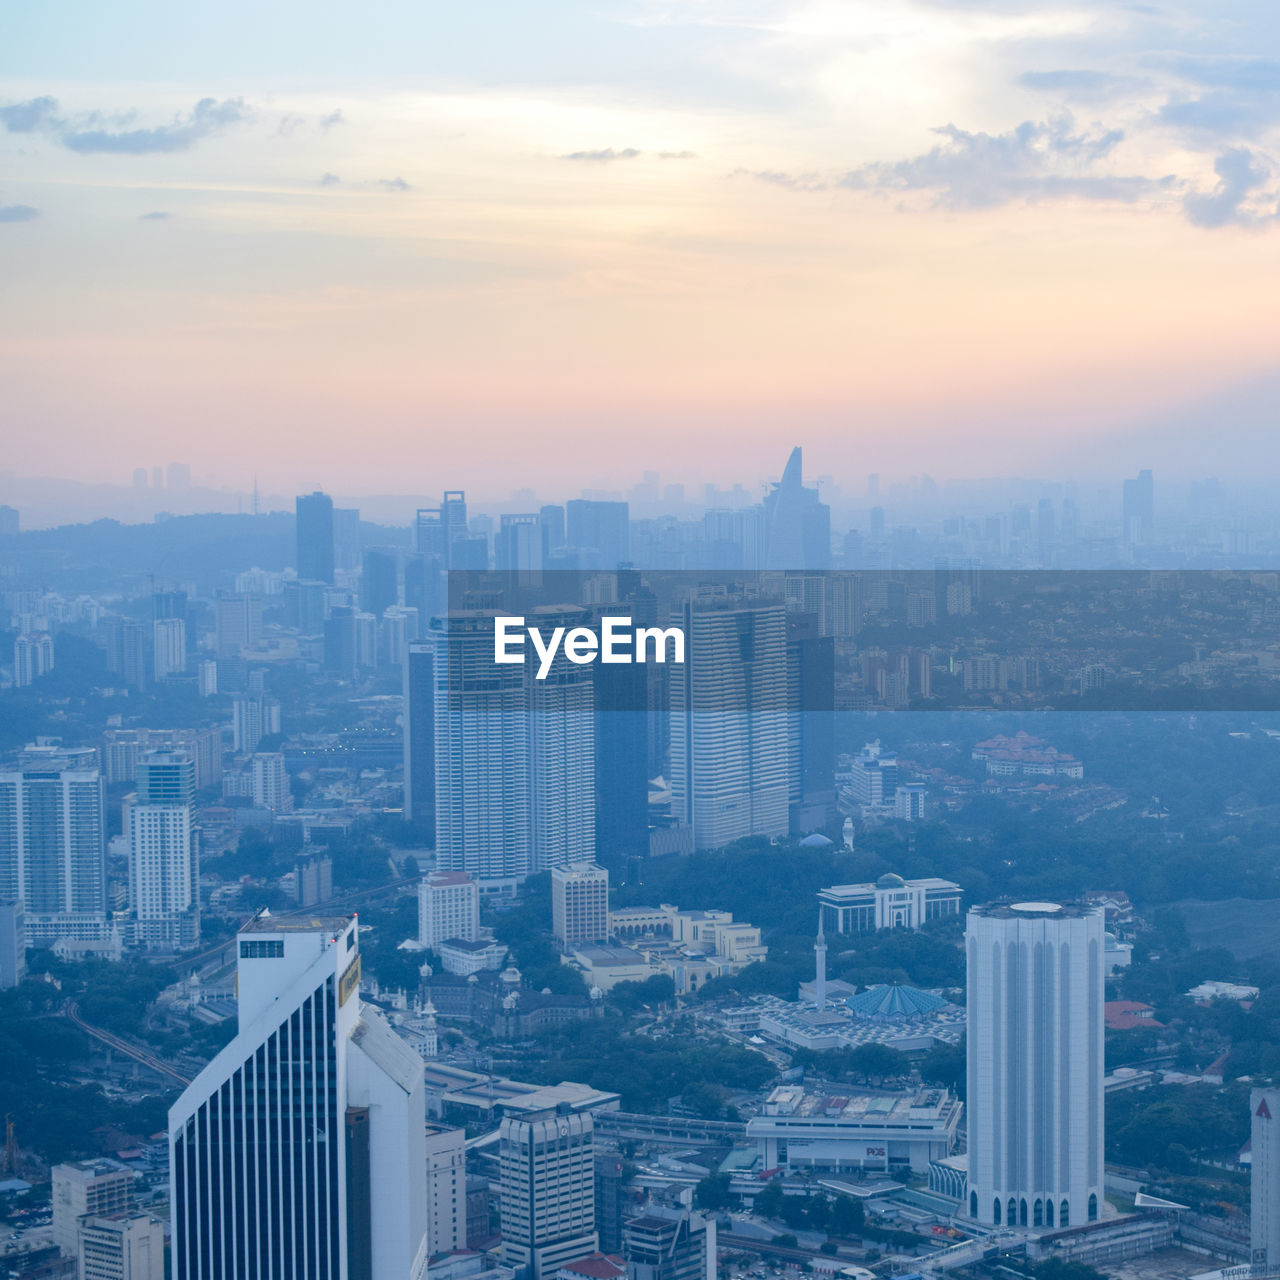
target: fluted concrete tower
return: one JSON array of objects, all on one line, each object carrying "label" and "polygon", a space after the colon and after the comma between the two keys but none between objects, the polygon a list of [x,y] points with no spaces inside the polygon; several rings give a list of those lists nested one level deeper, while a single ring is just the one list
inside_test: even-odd
[{"label": "fluted concrete tower", "polygon": [[827,950],[821,908],[819,914],[817,936],[815,942],[815,1004],[818,1011],[826,1008]]},{"label": "fluted concrete tower", "polygon": [[968,1214],[983,1224],[1052,1229],[1097,1221],[1103,1205],[1103,1163],[1104,923],[1101,908],[1029,902],[978,907],[969,912],[966,930],[968,1014]]}]

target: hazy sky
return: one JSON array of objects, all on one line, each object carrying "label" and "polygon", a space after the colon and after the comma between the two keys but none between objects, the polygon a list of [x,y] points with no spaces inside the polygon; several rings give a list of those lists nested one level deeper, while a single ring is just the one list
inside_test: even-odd
[{"label": "hazy sky", "polygon": [[838,476],[1105,470],[1175,456],[1218,473],[1267,467],[1276,390],[1280,27],[1267,0],[1123,4],[1090,0],[646,0],[352,3],[0,0],[0,397],[6,470],[108,480],[177,458],[211,482],[400,492],[460,483],[477,492],[629,483],[641,468],[746,480],[778,471],[791,442],[805,443],[807,471]]}]

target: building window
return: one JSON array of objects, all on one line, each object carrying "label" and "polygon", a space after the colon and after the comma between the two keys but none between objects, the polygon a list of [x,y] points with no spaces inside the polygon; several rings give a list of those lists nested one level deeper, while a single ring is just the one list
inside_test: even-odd
[{"label": "building window", "polygon": [[978,1212],[978,1207],[977,1192],[970,1192],[970,1216],[976,1219]]},{"label": "building window", "polygon": [[1045,1225],[1051,1228],[1054,1226],[1054,1207],[1051,1200],[1045,1200]]},{"label": "building window", "polygon": [[1020,1226],[1028,1226],[1028,1203],[1025,1198],[1020,1201]]},{"label": "building window", "polygon": [[1043,1218],[1043,1205],[1041,1199],[1036,1199],[1033,1208],[1033,1226],[1040,1227],[1044,1225]]},{"label": "building window", "polygon": [[996,1197],[993,1206],[993,1220],[995,1225],[1001,1225],[1002,1221],[1002,1206],[998,1197]]},{"label": "building window", "polygon": [[1088,1221],[1093,1222],[1097,1220],[1098,1214],[1097,1194],[1091,1194],[1088,1201]]},{"label": "building window", "polygon": [[284,958],[284,945],[283,940],[241,940],[240,945],[239,958]]},{"label": "building window", "polygon": [[1062,1199],[1060,1207],[1059,1226],[1064,1229],[1070,1225],[1070,1218],[1069,1201],[1066,1197]]}]

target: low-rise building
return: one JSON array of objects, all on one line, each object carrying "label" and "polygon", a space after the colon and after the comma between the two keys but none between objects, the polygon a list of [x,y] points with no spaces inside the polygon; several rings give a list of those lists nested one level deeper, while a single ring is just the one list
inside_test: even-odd
[{"label": "low-rise building", "polygon": [[896,1094],[835,1094],[828,1091],[811,1092],[801,1085],[784,1085],[772,1090],[760,1114],[747,1123],[747,1138],[756,1142],[763,1167],[839,1171],[907,1169],[926,1175],[931,1163],[952,1155],[963,1106],[946,1088],[920,1088]]},{"label": "low-rise building", "polygon": [[445,970],[455,975],[466,976],[476,972],[501,970],[509,948],[493,939],[478,938],[474,940],[451,938],[438,943],[436,949]]},{"label": "low-rise building", "polygon": [[924,924],[937,920],[959,919],[963,894],[959,885],[934,876],[908,881],[893,873],[887,873],[873,883],[835,885],[820,891],[818,897],[824,930],[829,934],[857,934],[892,928],[918,929]]}]

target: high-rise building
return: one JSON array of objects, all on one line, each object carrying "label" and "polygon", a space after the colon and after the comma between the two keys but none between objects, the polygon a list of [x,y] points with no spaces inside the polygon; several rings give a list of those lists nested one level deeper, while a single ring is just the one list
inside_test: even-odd
[{"label": "high-rise building", "polygon": [[359,995],[360,960],[355,917],[276,919],[263,913],[238,934],[238,1034],[200,1074],[169,1112],[173,1280],[225,1280],[233,1276],[269,1276],[284,1280],[423,1280],[427,1263],[425,1103],[422,1060]]},{"label": "high-rise building", "polygon": [[894,794],[894,812],[897,819],[905,821],[922,821],[926,815],[927,791],[924,783],[905,783],[898,786]]},{"label": "high-rise building", "polygon": [[351,574],[361,567],[361,552],[360,515],[358,509],[340,508],[334,507],[333,512],[334,562],[335,570]]},{"label": "high-rise building", "polygon": [[428,843],[435,841],[435,706],[436,698],[435,643],[429,640],[408,644],[403,670],[404,816],[420,826]]},{"label": "high-rise building", "polygon": [[480,935],[479,908],[479,885],[469,874],[457,871],[434,871],[423,877],[419,884],[419,941],[424,947],[435,949],[446,940],[476,941]]},{"label": "high-rise building", "polygon": [[250,692],[234,696],[232,705],[233,717],[233,749],[238,754],[253,754],[264,737],[281,733],[281,710],[279,701],[260,692]]},{"label": "high-rise building", "polygon": [[554,937],[566,953],[579,945],[605,941],[609,935],[609,871],[589,862],[551,869]]},{"label": "high-rise building", "polygon": [[254,754],[249,763],[251,796],[255,807],[281,812],[292,810],[293,800],[283,752],[259,752]]},{"label": "high-rise building", "polygon": [[595,1155],[595,1220],[600,1250],[606,1254],[618,1254],[622,1251],[624,1212],[626,1198],[627,1164],[617,1153],[605,1152]]},{"label": "high-rise building", "polygon": [[142,757],[137,770],[137,794],[124,803],[123,824],[129,848],[129,888],[136,940],[143,946],[158,948],[187,948],[199,941],[198,845],[195,827],[195,761],[179,752],[152,752]]},{"label": "high-rise building", "polygon": [[27,687],[54,668],[54,647],[52,635],[43,632],[20,634],[14,641],[14,685],[19,688]]},{"label": "high-rise building", "polygon": [[262,639],[263,603],[261,596],[220,591],[215,600],[215,654],[218,659],[232,659],[240,657],[243,649],[256,647]]},{"label": "high-rise building", "polygon": [[967,1104],[969,1216],[986,1225],[1056,1228],[1081,1225],[1098,1220],[1103,1206],[1104,1046],[1104,915],[1101,907],[1030,902],[971,908],[967,922]]},{"label": "high-rise building", "polygon": [[627,1280],[717,1280],[716,1223],[710,1216],[655,1204],[641,1215],[627,1220],[623,1228],[623,1252],[627,1266]]},{"label": "high-rise building", "polygon": [[606,501],[587,499],[574,499],[565,503],[565,543],[579,554],[577,568],[613,570],[630,560],[629,504],[622,501]]},{"label": "high-rise building", "polygon": [[355,609],[349,606],[336,606],[330,612],[330,616],[324,621],[324,666],[326,671],[342,679],[354,679],[357,666],[357,615]]},{"label": "high-rise building", "polygon": [[146,654],[145,633],[143,623],[130,619],[111,619],[106,626],[106,664],[109,672],[119,675],[129,687],[139,690],[146,688]]},{"label": "high-rise building", "polygon": [[556,1110],[503,1118],[500,1131],[502,1261],[518,1269],[527,1267],[533,1280],[546,1280],[565,1262],[595,1251],[599,1245],[594,1222],[594,1176],[593,1121],[590,1112],[573,1112],[566,1103]]},{"label": "high-rise building", "polygon": [[399,595],[397,554],[394,548],[378,547],[364,551],[362,573],[360,585],[360,602],[362,610],[380,617],[390,608],[397,604]]},{"label": "high-rise building", "polygon": [[833,637],[823,634],[820,615],[807,612],[787,612],[788,781],[789,821],[792,834],[804,835],[830,826],[836,807],[834,719],[835,693],[835,643]]},{"label": "high-rise building", "polygon": [[22,902],[28,941],[32,945],[48,945],[63,937],[87,941],[100,940],[108,934],[106,890],[104,788],[94,749],[64,750],[52,747],[27,747],[14,766],[0,768],[0,897]]},{"label": "high-rise building", "polygon": [[296,523],[296,564],[298,579],[332,584],[335,580],[335,542],[334,509],[331,497],[319,490],[309,495],[297,497],[295,505]]},{"label": "high-rise building", "polygon": [[516,574],[521,582],[537,582],[532,576],[541,570],[543,562],[542,531],[537,513],[523,514],[503,514],[500,518],[500,526],[495,549],[495,563],[498,570]]},{"label": "high-rise building", "polygon": [[1251,1232],[1251,1263],[1255,1275],[1274,1275],[1280,1267],[1280,1087],[1253,1088],[1250,1096],[1251,1116],[1250,1220]]},{"label": "high-rise building", "polygon": [[75,1257],[78,1251],[80,1224],[86,1216],[127,1212],[132,1206],[135,1175],[133,1171],[114,1162],[95,1160],[60,1164],[51,1171],[52,1241],[64,1255]]},{"label": "high-rise building", "polygon": [[780,482],[775,485],[764,501],[767,529],[766,569],[793,570],[801,569],[824,570],[830,568],[831,556],[830,507],[820,501],[818,490],[804,487],[802,477],[802,449],[797,445],[790,455]]},{"label": "high-rise building", "polygon": [[715,849],[747,836],[786,836],[789,825],[786,611],[784,605],[722,594],[700,597],[684,602],[682,619],[686,641],[685,663],[670,667],[671,779],[674,811],[679,820],[691,828],[695,847]]},{"label": "high-rise building", "polygon": [[24,914],[21,902],[11,898],[0,897],[0,990],[10,989],[22,981],[26,973],[26,935]]},{"label": "high-rise building", "polygon": [[1137,477],[1124,480],[1122,498],[1123,532],[1126,541],[1138,545],[1150,542],[1154,527],[1154,483],[1152,470],[1140,470]]},{"label": "high-rise building", "polygon": [[144,1212],[135,1211],[85,1217],[80,1223],[77,1252],[79,1280],[164,1280],[164,1226],[158,1219]]},{"label": "high-rise building", "polygon": [[426,1131],[427,1252],[429,1257],[438,1257],[466,1248],[466,1203],[465,1130],[428,1123]]},{"label": "high-rise building", "polygon": [[156,681],[161,681],[172,675],[181,675],[186,669],[186,629],[184,619],[174,617],[156,619],[153,623],[153,674]]},{"label": "high-rise building", "polygon": [[[435,651],[435,818],[437,861],[443,869],[464,870],[481,880],[520,878],[537,871],[592,858],[595,832],[593,686],[590,666],[571,663],[561,650],[543,679],[536,679],[533,665],[494,664],[494,614],[489,610],[454,611],[432,629]],[[583,624],[587,611],[574,606],[541,606],[531,611],[530,623],[546,630]]]}]

